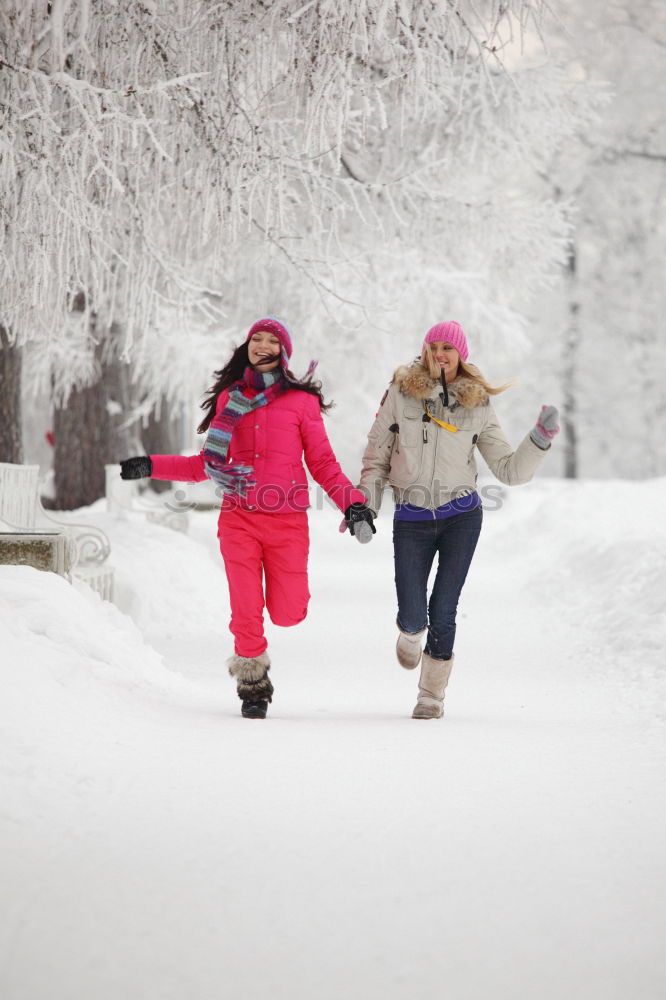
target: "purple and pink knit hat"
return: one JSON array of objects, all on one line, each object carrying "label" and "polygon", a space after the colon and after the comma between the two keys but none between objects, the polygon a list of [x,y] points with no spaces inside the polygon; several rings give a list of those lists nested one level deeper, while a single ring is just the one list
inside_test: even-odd
[{"label": "purple and pink knit hat", "polygon": [[422,347],[422,352],[427,344],[438,342],[450,343],[458,352],[462,361],[466,361],[469,356],[468,346],[465,334],[460,324],[454,321],[436,323],[427,333],[424,339]]},{"label": "purple and pink knit hat", "polygon": [[280,320],[272,316],[267,316],[256,321],[251,327],[246,338],[246,344],[253,334],[261,331],[270,333],[277,337],[281,344],[283,356],[283,360],[287,361],[290,359],[293,349],[292,341],[290,332],[286,325]]}]

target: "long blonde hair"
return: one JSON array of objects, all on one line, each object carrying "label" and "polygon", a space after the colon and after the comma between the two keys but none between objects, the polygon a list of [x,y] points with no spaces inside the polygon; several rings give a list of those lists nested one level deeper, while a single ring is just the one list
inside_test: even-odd
[{"label": "long blonde hair", "polygon": [[[490,395],[496,395],[502,393],[515,384],[515,380],[510,380],[502,385],[496,387],[490,384],[476,366],[459,358],[458,372],[456,378],[465,377],[479,384]],[[439,380],[441,376],[441,368],[432,351],[430,343],[425,346],[421,357],[421,365],[430,377],[435,380]]]}]

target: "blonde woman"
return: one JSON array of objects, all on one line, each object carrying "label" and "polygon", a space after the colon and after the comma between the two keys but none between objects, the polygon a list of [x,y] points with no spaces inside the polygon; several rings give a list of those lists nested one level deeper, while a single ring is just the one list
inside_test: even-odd
[{"label": "blonde woman", "polygon": [[[557,408],[543,405],[536,423],[515,451],[508,443],[489,399],[509,387],[493,388],[469,359],[467,339],[458,322],[442,322],[430,328],[423,342],[421,356],[410,365],[397,368],[369,434],[360,483],[370,509],[377,514],[387,482],[393,489],[395,510],[393,530],[398,631],[397,658],[402,667],[412,670],[421,664],[418,698],[412,717],[420,720],[442,717],[444,695],[453,664],[457,605],[481,530],[482,504],[476,489],[477,474],[475,456],[477,449],[497,479],[510,487],[528,482],[545,456],[559,430]],[[427,592],[429,574],[436,555],[439,563],[430,596]]]}]

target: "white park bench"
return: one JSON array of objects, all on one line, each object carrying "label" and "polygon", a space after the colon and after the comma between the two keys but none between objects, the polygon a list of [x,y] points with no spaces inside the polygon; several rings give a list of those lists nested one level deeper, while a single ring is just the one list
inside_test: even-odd
[{"label": "white park bench", "polygon": [[84,582],[106,600],[112,601],[114,570],[105,563],[110,553],[110,542],[102,530],[92,525],[58,521],[42,507],[39,497],[39,466],[7,463],[0,463],[0,563],[32,565],[39,569],[54,571],[70,580],[75,578]]}]

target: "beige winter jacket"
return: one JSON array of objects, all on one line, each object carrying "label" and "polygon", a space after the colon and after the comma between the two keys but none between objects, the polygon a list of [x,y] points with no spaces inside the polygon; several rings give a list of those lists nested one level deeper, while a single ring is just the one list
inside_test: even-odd
[{"label": "beige winter jacket", "polygon": [[[392,486],[395,501],[432,509],[475,490],[477,477],[475,454],[477,448],[497,479],[510,486],[528,483],[546,453],[533,442],[528,434],[514,452],[506,440],[488,396],[482,385],[467,377],[461,377],[448,384],[449,406],[443,407],[441,384],[431,378],[418,361],[411,365],[398,368],[370,431],[359,485],[372,509],[378,513],[386,483]],[[447,430],[426,417],[426,404],[432,416],[454,427],[455,431]]]}]

